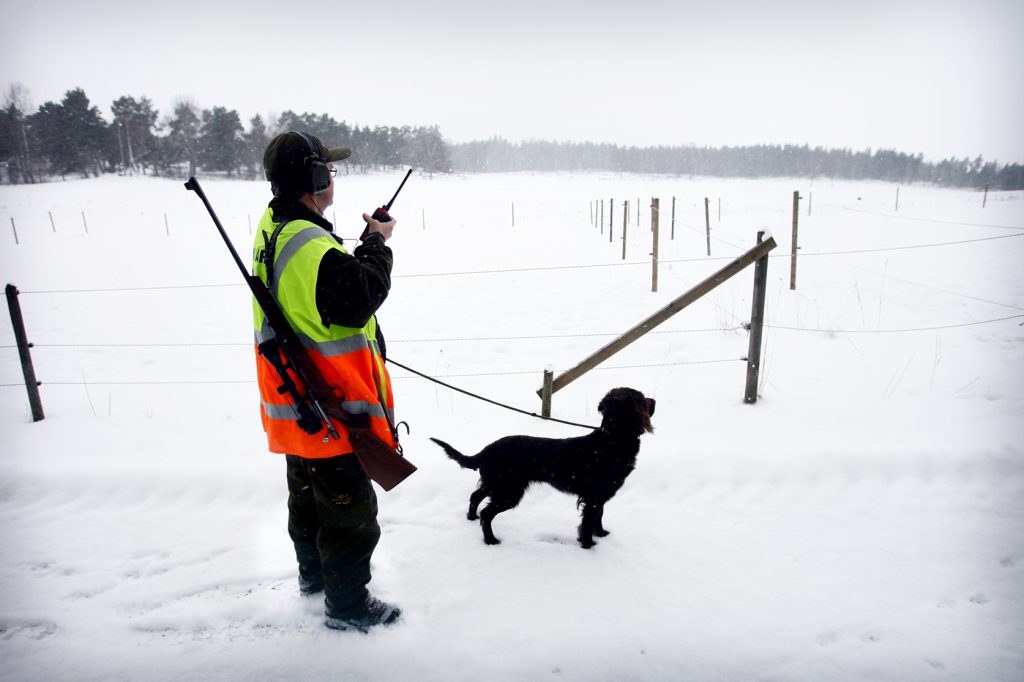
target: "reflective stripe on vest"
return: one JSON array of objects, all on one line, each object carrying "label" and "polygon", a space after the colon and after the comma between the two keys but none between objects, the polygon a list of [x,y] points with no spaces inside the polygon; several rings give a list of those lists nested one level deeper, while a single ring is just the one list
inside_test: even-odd
[{"label": "reflective stripe on vest", "polygon": [[[376,340],[371,341],[361,334],[335,340],[318,342],[299,332],[295,332],[306,350],[315,350],[325,357],[331,357],[345,354],[360,350],[371,349],[376,356],[380,354],[379,347]],[[274,333],[265,319],[263,327],[255,333],[255,342],[259,344],[274,338]]]},{"label": "reflective stripe on vest", "polygon": [[[383,419],[389,417],[393,420],[393,410],[385,410],[378,404],[365,401],[345,401],[340,403],[344,410],[351,414],[368,414],[369,416]],[[271,404],[261,400],[261,403],[268,418],[280,420],[297,420],[296,410],[290,402],[286,404]]]}]

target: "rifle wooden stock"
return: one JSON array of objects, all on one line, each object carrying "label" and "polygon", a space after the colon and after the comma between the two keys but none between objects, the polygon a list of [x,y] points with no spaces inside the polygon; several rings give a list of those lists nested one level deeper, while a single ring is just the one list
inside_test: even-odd
[{"label": "rifle wooden stock", "polygon": [[375,435],[367,428],[348,427],[348,437],[354,452],[367,476],[379,484],[385,491],[389,491],[400,483],[417,470],[416,466],[398,453]]},{"label": "rifle wooden stock", "polygon": [[[196,192],[203,202],[275,335],[279,347],[287,362],[286,373],[289,368],[300,381],[305,396],[293,384],[289,394],[294,402],[308,403],[306,411],[311,406],[322,427],[314,432],[315,421],[312,426],[300,419],[299,426],[312,435],[322,432],[326,428],[329,437],[336,440],[341,438],[329,418],[333,418],[345,425],[353,452],[367,475],[388,492],[417,470],[415,466],[369,430],[369,417],[365,415],[354,415],[344,410],[338,397],[317,366],[306,353],[300,339],[286,319],[282,310],[265,284],[257,277],[248,273],[240,258],[197,180],[192,176],[185,184],[186,189]],[[281,376],[283,391],[291,382],[288,376]]]}]

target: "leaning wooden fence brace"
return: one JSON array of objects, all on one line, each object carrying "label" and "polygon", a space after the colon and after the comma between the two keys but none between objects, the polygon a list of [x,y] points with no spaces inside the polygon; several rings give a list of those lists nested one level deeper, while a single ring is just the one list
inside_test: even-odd
[{"label": "leaning wooden fence brace", "polygon": [[536,391],[543,398],[549,396],[542,408],[550,411],[550,396],[568,385],[613,355],[648,333],[743,270],[748,266],[762,259],[767,260],[767,254],[777,246],[774,238],[769,236],[767,240],[761,242],[671,302],[661,309],[597,351],[574,367],[566,371],[550,382],[550,391],[543,389]]},{"label": "leaning wooden fence brace", "polygon": [[25,383],[29,398],[33,421],[37,422],[44,419],[44,415],[38,388],[40,384],[36,379],[30,352],[31,345],[27,340],[22,313],[18,299],[19,292],[16,286],[9,283],[6,287],[6,295],[11,319],[19,352]]}]

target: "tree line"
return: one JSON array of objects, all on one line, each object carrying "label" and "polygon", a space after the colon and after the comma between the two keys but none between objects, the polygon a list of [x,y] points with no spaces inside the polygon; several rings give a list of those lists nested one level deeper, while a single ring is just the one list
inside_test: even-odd
[{"label": "tree line", "polygon": [[237,111],[218,106],[203,110],[187,98],[175,100],[170,113],[163,118],[147,97],[120,96],[111,105],[109,122],[81,88],[70,89],[59,102],[46,102],[35,111],[29,112],[27,91],[18,84],[8,89],[0,116],[0,181],[15,183],[35,183],[54,177],[89,177],[111,172],[187,177],[200,170],[249,179],[263,178],[262,154],[273,135],[286,130],[308,131],[330,145],[351,147],[350,164],[361,170],[410,164],[429,172],[448,172],[451,168],[447,147],[437,127],[352,126],[326,115],[286,111],[269,122],[256,114],[245,127]]},{"label": "tree line", "polygon": [[580,171],[585,170],[721,177],[799,177],[861,180],[872,179],[903,183],[926,182],[949,186],[1017,190],[1024,189],[1024,165],[1015,163],[1000,166],[979,156],[974,159],[949,158],[937,163],[927,162],[921,154],[911,155],[891,149],[865,150],[860,151],[793,145],[761,145],[730,147],[665,146],[629,147],[607,144],[536,141],[513,143],[500,138],[451,145],[451,158],[455,168],[466,171]]},{"label": "tree line", "polygon": [[1016,163],[1002,166],[981,158],[948,158],[936,163],[892,149],[854,150],[790,145],[763,145],[727,147],[665,146],[635,147],[604,143],[533,141],[514,143],[497,137],[484,141],[448,144],[437,127],[351,126],[328,115],[288,111],[267,121],[257,114],[244,125],[237,111],[218,106],[203,110],[186,97],[176,100],[163,118],[147,97],[121,96],[112,102],[108,121],[80,87],[68,91],[60,102],[46,102],[35,111],[29,111],[27,89],[13,84],[5,95],[0,117],[0,183],[34,183],[58,176],[93,176],[113,172],[186,177],[199,171],[253,179],[263,179],[262,156],[268,142],[276,133],[292,129],[310,132],[332,146],[348,146],[353,152],[348,164],[359,170],[411,165],[428,172],[563,171],[601,171],[725,177],[803,177],[859,180],[872,179],[904,183],[927,182],[948,186],[1024,190],[1024,166]]}]

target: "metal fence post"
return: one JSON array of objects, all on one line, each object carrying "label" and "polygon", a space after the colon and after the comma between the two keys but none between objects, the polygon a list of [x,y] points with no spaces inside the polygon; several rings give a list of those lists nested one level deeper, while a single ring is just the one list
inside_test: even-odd
[{"label": "metal fence post", "polygon": [[627,235],[629,212],[629,202],[627,199],[624,203],[624,213],[623,222],[622,239],[623,243],[622,248],[622,260],[626,260]]},{"label": "metal fence post", "polygon": [[709,206],[709,198],[705,197],[704,201],[705,217],[706,228],[707,242],[707,255],[711,257],[710,229]]},{"label": "metal fence post", "polygon": [[609,221],[609,243],[613,243],[614,212],[614,200],[610,198]]},{"label": "metal fence post", "polygon": [[792,235],[790,290],[796,290],[797,259],[798,245],[798,228],[799,196],[799,191],[793,191],[792,224]]},{"label": "metal fence post", "polygon": [[[763,328],[766,291],[768,257],[766,253],[755,262],[754,282],[749,344],[747,359],[747,369],[744,402],[751,405],[758,400],[758,388],[761,359],[762,334]],[[762,243],[764,233],[760,230],[757,234],[757,244]]]},{"label": "metal fence post", "polygon": [[30,353],[31,344],[27,341],[23,319],[18,298],[18,288],[12,284],[6,284],[6,295],[13,327],[19,352],[24,377],[34,422],[42,420],[44,415],[38,388],[40,384],[36,379]]},{"label": "metal fence post", "polygon": [[676,219],[675,217],[676,213],[676,198],[674,195],[672,198],[671,223],[671,240],[674,240],[675,225]]},{"label": "metal fence post", "polygon": [[658,292],[658,269],[659,247],[659,236],[660,200],[657,198],[652,198],[651,210],[652,230],[652,292]]}]

